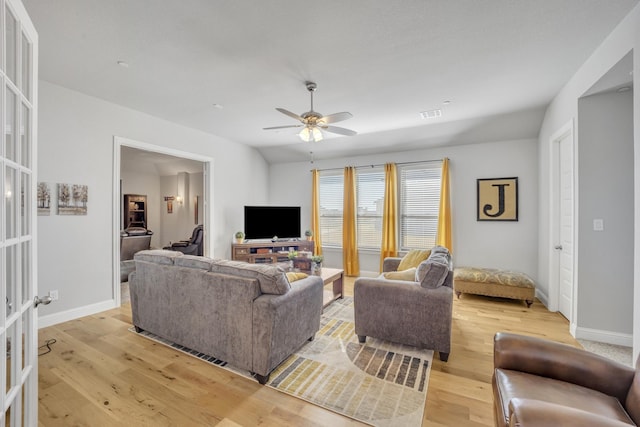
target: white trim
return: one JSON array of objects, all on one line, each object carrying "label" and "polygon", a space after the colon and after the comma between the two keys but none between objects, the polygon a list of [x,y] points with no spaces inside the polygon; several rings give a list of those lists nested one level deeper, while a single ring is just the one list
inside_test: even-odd
[{"label": "white trim", "polygon": [[114,142],[115,142],[122,146],[126,146],[143,150],[159,153],[192,160],[196,161],[207,162],[213,161],[212,157],[197,154],[191,152],[183,151],[166,147],[138,141],[130,139],[124,137],[114,136]]},{"label": "white trim", "polygon": [[549,300],[548,295],[542,292],[541,290],[537,289],[536,290],[535,295],[541,302],[545,307],[548,307],[549,305]]},{"label": "white trim", "polygon": [[601,330],[581,327],[577,327],[575,333],[575,338],[605,343],[629,347],[632,347],[633,342],[633,338],[632,334],[626,334],[615,332]]},{"label": "white trim", "polygon": [[79,318],[91,315],[118,307],[113,299],[101,302],[92,304],[52,314],[39,317],[38,322],[38,327],[39,329],[54,325]]},{"label": "white trim", "polygon": [[113,238],[112,251],[112,268],[113,272],[112,283],[112,293],[114,305],[118,308],[121,304],[120,265],[120,238],[119,234],[120,226],[120,172],[121,168],[120,161],[121,144],[117,138],[119,137],[114,137],[113,152],[113,178],[112,205],[113,209],[112,222],[112,234]]},{"label": "white trim", "polygon": [[204,256],[214,257],[213,238],[211,238],[213,226],[213,158],[202,155],[138,141],[114,135],[113,144],[113,150],[112,217],[112,268],[113,274],[112,278],[113,286],[112,291],[114,307],[119,307],[121,303],[120,268],[120,232],[120,187],[121,147],[125,146],[134,148],[202,162],[204,163],[203,175],[204,179],[203,221],[205,233],[204,238]]}]

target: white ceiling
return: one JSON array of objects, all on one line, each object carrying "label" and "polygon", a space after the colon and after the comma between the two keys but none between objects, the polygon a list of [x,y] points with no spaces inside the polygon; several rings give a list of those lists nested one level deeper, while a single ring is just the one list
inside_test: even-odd
[{"label": "white ceiling", "polygon": [[[296,0],[55,0],[22,0],[40,35],[40,78],[47,81],[235,141],[257,147],[269,162],[307,160],[311,150],[317,159],[432,146],[537,137],[546,105],[611,31],[639,0],[362,0],[307,2]],[[261,128],[297,123],[273,108],[281,107],[299,114],[309,110],[309,97],[303,82],[316,81],[315,109],[324,115],[347,110],[355,117],[337,125],[358,131],[357,137],[330,136],[320,143],[302,143],[292,131],[265,131]],[[444,112],[440,119],[423,120],[418,112],[439,108]],[[117,65],[117,61],[126,61],[128,68]]]}]

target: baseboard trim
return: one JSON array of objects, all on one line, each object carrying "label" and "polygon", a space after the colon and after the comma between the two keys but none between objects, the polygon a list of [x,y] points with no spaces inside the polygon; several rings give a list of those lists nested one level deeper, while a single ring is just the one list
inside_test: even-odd
[{"label": "baseboard trim", "polygon": [[578,339],[582,339],[604,343],[629,347],[633,347],[633,336],[630,334],[626,334],[614,332],[581,327],[577,327],[575,337]]},{"label": "baseboard trim", "polygon": [[38,329],[43,328],[79,318],[95,314],[104,311],[116,308],[115,301],[113,300],[110,300],[101,302],[52,314],[42,316],[38,318]]},{"label": "baseboard trim", "polygon": [[548,296],[544,293],[539,290],[536,290],[535,294],[536,296],[544,306],[548,309],[549,305]]}]

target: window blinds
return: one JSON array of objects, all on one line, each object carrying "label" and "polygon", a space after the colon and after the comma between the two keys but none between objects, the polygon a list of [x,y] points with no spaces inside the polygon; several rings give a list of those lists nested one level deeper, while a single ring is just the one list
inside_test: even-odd
[{"label": "window blinds", "polygon": [[441,162],[420,164],[398,165],[399,181],[399,215],[400,219],[399,232],[399,247],[401,251],[405,251],[416,248],[430,248],[434,246],[437,232],[441,178]]}]

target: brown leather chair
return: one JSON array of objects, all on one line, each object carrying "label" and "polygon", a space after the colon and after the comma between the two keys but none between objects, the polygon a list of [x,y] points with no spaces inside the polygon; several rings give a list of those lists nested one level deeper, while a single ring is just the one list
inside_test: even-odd
[{"label": "brown leather chair", "polygon": [[640,420],[640,357],[634,369],[590,352],[553,341],[507,333],[497,333],[494,340],[494,368],[493,383],[495,418],[497,427],[516,426],[620,426],[636,425]]}]

